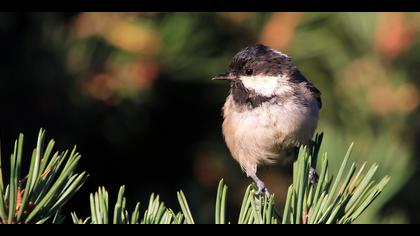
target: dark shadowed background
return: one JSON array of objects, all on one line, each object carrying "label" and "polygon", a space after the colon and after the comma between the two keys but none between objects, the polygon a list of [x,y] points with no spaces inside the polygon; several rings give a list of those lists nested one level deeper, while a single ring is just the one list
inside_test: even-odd
[{"label": "dark shadowed background", "polygon": [[[235,219],[246,187],[250,182],[230,155],[224,143],[221,131],[221,108],[228,91],[227,84],[211,81],[211,77],[225,70],[234,54],[243,47],[259,42],[289,54],[303,73],[323,92],[323,106],[318,130],[325,134],[322,152],[327,151],[333,168],[337,166],[351,142],[356,142],[352,160],[359,162],[380,163],[378,176],[389,174],[392,178],[386,190],[358,222],[399,223],[420,222],[419,128],[420,78],[420,13],[167,13],[0,13],[0,132],[2,153],[5,157],[10,153],[13,142],[20,132],[25,133],[25,153],[28,158],[40,127],[47,129],[47,138],[54,138],[60,150],[77,146],[82,158],[79,170],[87,170],[90,176],[84,187],[68,204],[65,213],[68,219],[70,211],[77,211],[81,217],[89,214],[89,194],[103,184],[110,191],[111,201],[115,201],[119,186],[125,184],[129,206],[133,206],[137,200],[146,205],[151,192],[158,193],[169,207],[179,209],[176,198],[176,190],[183,189],[197,221],[204,223],[212,222],[217,182],[224,177],[229,189],[229,219]],[[278,204],[282,206],[291,175],[290,165],[286,164],[261,169],[261,177],[276,195]]]}]

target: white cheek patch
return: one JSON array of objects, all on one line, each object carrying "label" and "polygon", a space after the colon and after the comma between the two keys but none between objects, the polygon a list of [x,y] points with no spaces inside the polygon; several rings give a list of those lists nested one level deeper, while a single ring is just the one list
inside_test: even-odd
[{"label": "white cheek patch", "polygon": [[257,93],[264,96],[280,95],[281,94],[287,90],[287,91],[291,88],[281,81],[286,81],[286,78],[278,76],[241,76],[240,79],[246,88],[249,89],[253,90]]}]

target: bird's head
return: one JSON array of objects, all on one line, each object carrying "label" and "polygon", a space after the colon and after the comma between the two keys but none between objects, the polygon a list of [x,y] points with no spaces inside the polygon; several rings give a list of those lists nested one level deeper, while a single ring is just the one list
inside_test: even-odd
[{"label": "bird's head", "polygon": [[234,57],[227,71],[213,78],[213,80],[222,80],[229,81],[232,87],[236,86],[239,84],[249,91],[261,96],[266,96],[281,95],[291,89],[291,83],[293,83],[295,68],[290,57],[282,53],[261,44],[257,44],[257,45],[246,47],[239,51]]}]

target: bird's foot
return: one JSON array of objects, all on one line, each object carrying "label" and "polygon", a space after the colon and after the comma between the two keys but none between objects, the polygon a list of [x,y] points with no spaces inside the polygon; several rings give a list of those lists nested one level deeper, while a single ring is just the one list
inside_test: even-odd
[{"label": "bird's foot", "polygon": [[265,188],[264,183],[261,187],[261,184],[259,187],[257,183],[258,190],[257,193],[258,195],[262,195],[265,194],[268,198],[270,195],[270,194],[267,188],[266,186]]},{"label": "bird's foot", "polygon": [[312,184],[314,184],[318,183],[319,177],[318,173],[317,173],[316,169],[315,169],[312,167],[310,167],[309,174],[309,179]]},{"label": "bird's foot", "polygon": [[264,183],[265,182],[262,182],[255,174],[250,176],[254,181],[257,186],[258,190],[256,193],[258,194],[256,195],[260,195],[265,194],[268,198],[270,195],[270,193],[269,193],[267,188]]}]

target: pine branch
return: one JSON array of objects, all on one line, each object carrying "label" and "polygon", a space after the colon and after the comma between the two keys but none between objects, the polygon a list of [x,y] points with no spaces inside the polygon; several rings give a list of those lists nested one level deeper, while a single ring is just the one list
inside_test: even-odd
[{"label": "pine branch", "polygon": [[43,147],[45,131],[40,128],[36,146],[32,153],[30,164],[29,171],[26,175],[21,176],[21,169],[24,135],[20,134],[14,145],[14,150],[10,158],[9,184],[4,188],[3,173],[0,155],[0,223],[6,224],[37,223],[60,223],[64,218],[60,213],[63,206],[81,187],[88,176],[85,172],[74,174],[77,165],[80,159],[80,154],[76,152],[76,146],[69,155],[67,151],[61,152],[57,152],[51,157],[52,150],[54,146],[54,140],[50,140],[46,148]]},{"label": "pine branch", "polygon": [[[314,145],[310,148],[301,147],[298,158],[294,163],[293,176],[293,183],[288,189],[285,207],[282,215],[276,210],[274,202],[274,195],[267,196],[259,194],[254,184],[249,185],[244,195],[239,215],[238,224],[348,224],[354,222],[380,194],[391,177],[386,176],[377,183],[372,179],[378,167],[375,163],[365,174],[365,164],[356,172],[358,166],[354,163],[348,168],[348,162],[354,144],[349,147],[338,172],[334,179],[329,171],[327,154],[325,153],[318,164],[321,168],[320,175],[317,184],[310,180],[309,171],[311,166],[315,166],[318,161],[318,155],[323,137],[321,133],[315,137]],[[142,219],[139,218],[139,203],[130,215],[125,207],[124,187],[121,187],[114,209],[114,218],[112,223],[130,224],[134,223],[151,224],[161,223],[182,224],[195,224],[185,196],[181,190],[177,194],[182,213],[175,213],[159,201],[159,196],[152,194],[147,208]],[[73,223],[110,223],[108,212],[108,195],[104,188],[100,188],[96,194],[91,196],[91,216],[85,220],[80,219],[72,212]],[[222,179],[219,183],[216,197],[215,210],[215,224],[231,223],[226,218],[227,187]]]},{"label": "pine branch", "polygon": [[116,224],[170,224],[191,223],[190,220],[187,220],[182,213],[175,214],[172,210],[166,207],[160,200],[159,196],[154,194],[150,196],[148,207],[145,211],[142,218],[140,218],[140,203],[137,203],[134,209],[130,214],[126,207],[126,199],[124,196],[125,187],[121,186],[118,194],[117,201],[114,206],[113,213],[113,217],[111,218],[108,200],[108,193],[104,187],[100,187],[96,193],[90,195],[90,200],[91,216],[84,220],[79,218],[75,212],[70,213],[74,224],[110,224],[108,223]]}]

